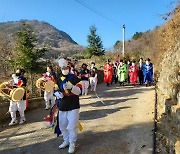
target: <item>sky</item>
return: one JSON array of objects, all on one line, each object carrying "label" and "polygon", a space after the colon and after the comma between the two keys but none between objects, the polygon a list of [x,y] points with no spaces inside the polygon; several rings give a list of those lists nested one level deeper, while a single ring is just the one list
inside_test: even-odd
[{"label": "sky", "polygon": [[125,32],[125,40],[130,39],[134,33],[139,32],[144,32],[150,29],[152,29],[164,23],[161,15],[168,12],[172,10],[175,4],[174,1],[176,0],[0,0],[0,22],[14,21],[18,21],[24,19],[44,21],[54,26],[58,29],[63,31],[70,35],[74,41],[81,45],[86,46],[88,45],[87,40],[87,35],[89,34],[89,30],[90,26],[95,25],[97,29],[97,33],[101,38],[104,48],[106,49],[114,45],[117,40],[122,40],[122,26],[124,23],[126,27]]}]

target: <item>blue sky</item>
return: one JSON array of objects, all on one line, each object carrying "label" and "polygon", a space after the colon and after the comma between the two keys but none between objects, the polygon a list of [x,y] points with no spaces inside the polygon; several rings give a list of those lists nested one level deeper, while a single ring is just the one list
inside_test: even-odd
[{"label": "blue sky", "polygon": [[[34,19],[47,22],[54,26],[58,29],[64,31],[70,35],[78,44],[86,46],[87,44],[87,36],[89,32],[89,28],[91,25],[95,25],[97,29],[97,32],[100,36],[103,42],[104,47],[107,48],[111,46],[118,40],[122,40],[122,25],[125,24],[126,26],[126,39],[130,39],[135,32],[143,32],[153,28],[158,25],[160,25],[165,22],[161,19],[160,15],[172,10],[173,6],[171,2],[176,0],[77,0],[94,10],[95,12],[87,8],[79,3],[75,0],[0,0],[0,22],[13,21],[17,21],[21,19]],[[98,15],[96,12],[100,13],[102,16]],[[104,16],[109,19],[101,17]]]}]

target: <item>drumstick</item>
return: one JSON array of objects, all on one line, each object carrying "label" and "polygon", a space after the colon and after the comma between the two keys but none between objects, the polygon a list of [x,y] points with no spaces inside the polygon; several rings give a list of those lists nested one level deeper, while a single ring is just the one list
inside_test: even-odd
[{"label": "drumstick", "polygon": [[6,114],[10,114],[10,111],[9,111],[7,112],[6,113]]}]

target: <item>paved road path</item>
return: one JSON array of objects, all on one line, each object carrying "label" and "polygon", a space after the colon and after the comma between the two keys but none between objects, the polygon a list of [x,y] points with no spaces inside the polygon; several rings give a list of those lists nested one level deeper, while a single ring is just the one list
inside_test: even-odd
[{"label": "paved road path", "polygon": [[[76,154],[152,154],[153,133],[154,99],[155,94],[154,87],[130,87],[132,86],[119,87],[119,85],[112,85],[111,87],[107,87],[103,84],[98,86],[97,92],[98,98],[95,93],[91,92],[88,96],[81,96],[80,103],[81,101],[81,108],[80,119],[84,129],[83,131],[79,133],[78,138]],[[46,129],[45,124],[42,117],[48,113],[43,107],[26,113],[27,120],[27,124],[10,127],[5,122],[5,126],[0,128],[0,154],[5,154],[66,154],[68,149],[67,148],[62,150],[58,149],[59,144],[63,141],[61,136],[57,138],[53,133],[52,129]]]}]

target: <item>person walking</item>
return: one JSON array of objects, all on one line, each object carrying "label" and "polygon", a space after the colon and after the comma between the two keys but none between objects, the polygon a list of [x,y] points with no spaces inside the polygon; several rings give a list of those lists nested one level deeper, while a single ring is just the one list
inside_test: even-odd
[{"label": "person walking", "polygon": [[144,81],[144,82],[146,85],[146,87],[152,83],[153,81],[153,67],[152,62],[151,64],[149,57],[148,59],[147,57],[146,62],[143,66]]},{"label": "person walking", "polygon": [[[26,109],[26,98],[27,100],[26,92],[25,92],[23,97],[20,101],[16,102],[13,102],[13,100],[10,101],[9,111],[11,116],[11,120],[12,119],[10,123],[9,122],[9,126],[10,126],[14,125],[18,123],[16,116],[16,112],[19,111],[20,116],[20,120],[19,124],[22,124],[26,122],[25,113],[24,113]],[[18,87],[23,87],[25,88],[27,84],[27,80],[25,76],[24,78],[25,70],[23,69],[19,69],[19,67],[16,71],[16,73],[12,75],[13,79],[13,87],[17,88]]]},{"label": "person walking", "polygon": [[94,92],[96,91],[97,81],[97,68],[95,67],[95,63],[93,62],[91,62],[90,76],[90,81],[91,91],[95,91]]},{"label": "person walking", "polygon": [[82,95],[85,95],[83,94],[87,95],[88,94],[89,82],[89,76],[90,78],[89,70],[87,68],[88,65],[85,63],[83,63],[81,67],[82,69],[80,72],[80,76],[82,83]]},{"label": "person walking", "polygon": [[103,67],[104,77],[104,82],[108,85],[106,86],[110,86],[110,84],[112,81],[112,65],[110,64],[110,60],[108,59],[106,63]]},{"label": "person walking", "polygon": [[[53,90],[50,92],[48,92],[44,91],[44,95],[45,105],[45,110],[47,110],[54,106],[55,102],[55,99],[53,95]],[[56,75],[54,71],[52,66],[47,66],[47,72],[43,74],[44,80],[48,81],[49,80],[53,81],[54,83],[56,79]]]},{"label": "person walking", "polygon": [[139,83],[141,86],[144,82],[143,68],[144,63],[143,62],[143,58],[141,58],[139,59],[138,70]]},{"label": "person walking", "polygon": [[132,64],[129,68],[128,73],[129,71],[130,83],[131,83],[135,86],[136,81],[137,83],[138,72],[138,68],[135,63],[137,61],[133,60],[132,63]]},{"label": "person walking", "polygon": [[127,70],[125,62],[124,64],[122,59],[121,61],[120,59],[120,63],[119,63],[117,71],[118,79],[120,85],[124,84],[124,83],[126,79],[126,72]]},{"label": "person walking", "polygon": [[54,89],[54,95],[56,98],[56,102],[59,109],[58,114],[58,119],[57,126],[60,130],[62,134],[64,140],[62,144],[60,144],[59,148],[61,149],[65,148],[69,145],[68,152],[69,153],[74,153],[75,151],[75,146],[77,139],[78,130],[79,112],[80,107],[79,96],[81,94],[82,90],[82,83],[80,79],[75,75],[71,73],[71,68],[67,61],[65,59],[61,58],[58,62],[59,64],[60,69],[61,67],[62,76],[58,77],[57,82],[57,87],[55,91]]}]

